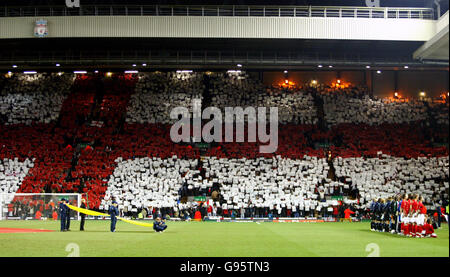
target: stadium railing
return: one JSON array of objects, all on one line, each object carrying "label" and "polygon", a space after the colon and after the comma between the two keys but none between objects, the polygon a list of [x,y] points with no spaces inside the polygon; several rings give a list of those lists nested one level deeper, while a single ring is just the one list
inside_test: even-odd
[{"label": "stadium railing", "polygon": [[68,8],[64,6],[31,6],[27,7],[9,6],[5,6],[0,9],[0,17],[22,17],[55,16],[211,16],[234,17],[301,17],[366,18],[407,19],[415,19],[432,20],[436,18],[434,10],[430,8],[384,7],[349,7],[327,6],[221,6],[188,6],[140,5],[84,5],[79,8]]}]

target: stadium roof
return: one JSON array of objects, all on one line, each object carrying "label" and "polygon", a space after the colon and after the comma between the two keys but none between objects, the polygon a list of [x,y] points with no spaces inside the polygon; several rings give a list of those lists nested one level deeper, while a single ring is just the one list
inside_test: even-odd
[{"label": "stadium roof", "polygon": [[[279,0],[275,1],[271,0],[221,0],[216,1],[212,0],[127,0],[126,5],[139,4],[145,4],[152,5],[156,4],[163,5],[241,5],[311,5],[318,6],[322,5],[329,6],[365,6],[365,0]],[[391,0],[387,1],[380,1],[380,6],[401,7],[431,7],[434,0]],[[65,0],[5,0],[1,2],[4,5],[28,6],[39,5],[63,5]],[[92,5],[98,5],[102,4],[109,5],[125,5],[124,1],[120,0],[80,0],[81,4]],[[446,5],[448,10],[448,1],[443,1],[442,5]]]},{"label": "stadium roof", "polygon": [[415,59],[430,60],[449,60],[449,12],[447,11],[438,21],[436,33],[431,39],[423,44],[419,49],[414,52],[413,56]]},{"label": "stadium roof", "polygon": [[[228,67],[233,64],[242,63],[256,68],[292,66],[294,68],[311,68],[321,64],[332,64],[334,68],[343,67],[361,68],[367,65],[394,67],[403,65],[414,66],[420,68],[435,67],[448,68],[448,62],[413,60],[413,53],[423,45],[423,41],[393,41],[317,39],[285,39],[281,40],[273,39],[249,39],[189,38],[82,38],[46,38],[45,40],[17,39],[3,39],[0,45],[0,68],[7,69],[13,64],[20,63],[32,66],[50,66],[55,63],[61,63],[67,65],[106,65],[114,67],[145,61],[150,64],[180,66],[184,65]],[[365,0],[328,0],[322,1],[310,0],[260,1],[203,1],[199,0],[189,1],[173,0],[167,1],[129,0],[126,4],[163,4],[232,5],[326,5],[365,6]],[[6,0],[1,3],[6,6],[64,5],[65,0]],[[379,2],[390,6],[413,7],[432,7],[435,0],[391,0]],[[82,5],[99,5],[103,4],[124,5],[124,1],[104,0],[80,0]],[[448,8],[448,1],[440,1],[443,6]]]}]

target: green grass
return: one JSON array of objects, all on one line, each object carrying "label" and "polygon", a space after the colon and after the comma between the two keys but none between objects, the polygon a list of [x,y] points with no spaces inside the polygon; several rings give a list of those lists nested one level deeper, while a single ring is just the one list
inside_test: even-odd
[{"label": "green grass", "polygon": [[[419,239],[407,238],[385,233],[371,232],[368,223],[229,223],[203,222],[169,222],[167,231],[163,233],[155,233],[147,228],[118,221],[116,233],[109,232],[109,221],[98,221],[92,220],[86,222],[85,232],[77,231],[80,223],[72,221],[71,232],[63,232],[12,234],[0,233],[0,257],[67,257],[66,246],[71,242],[79,245],[80,257],[129,257],[133,256],[172,257],[290,257],[367,257],[366,246],[371,243],[378,244],[381,257],[425,256],[430,257],[449,257],[449,235],[448,224],[436,231],[438,238],[423,238]],[[0,221],[0,227],[58,230],[60,222],[44,221]]]}]

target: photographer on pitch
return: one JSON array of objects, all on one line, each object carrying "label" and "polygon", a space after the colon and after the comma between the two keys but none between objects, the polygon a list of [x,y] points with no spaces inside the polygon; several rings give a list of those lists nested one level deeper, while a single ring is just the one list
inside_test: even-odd
[{"label": "photographer on pitch", "polygon": [[167,224],[166,226],[165,223],[164,219],[162,220],[161,221],[161,217],[157,217],[153,224],[153,228],[155,231],[156,232],[165,232],[163,231],[167,228]]}]

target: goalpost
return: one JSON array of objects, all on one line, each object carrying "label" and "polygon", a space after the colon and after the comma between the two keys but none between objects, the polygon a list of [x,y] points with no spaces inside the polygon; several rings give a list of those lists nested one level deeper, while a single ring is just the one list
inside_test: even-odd
[{"label": "goalpost", "polygon": [[[21,220],[42,219],[40,220],[52,219],[56,216],[59,220],[59,204],[63,198],[69,201],[69,204],[79,207],[81,203],[81,194],[73,193],[12,193],[10,194],[0,194],[0,220]],[[79,213],[71,210],[70,215],[72,219],[77,220],[79,219]]]}]

